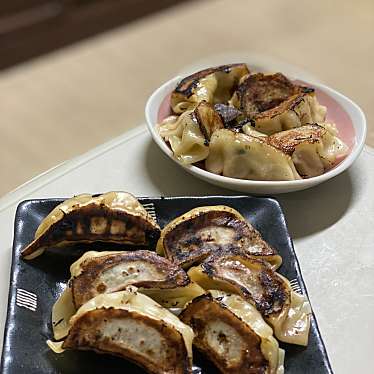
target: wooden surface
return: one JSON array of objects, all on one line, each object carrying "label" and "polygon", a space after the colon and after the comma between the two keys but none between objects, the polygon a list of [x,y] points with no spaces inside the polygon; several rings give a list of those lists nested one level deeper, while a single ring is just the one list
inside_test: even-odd
[{"label": "wooden surface", "polygon": [[282,1],[274,0],[261,2],[244,0],[193,2],[163,12],[17,67],[0,73],[0,196],[37,174],[63,161],[71,158],[139,124],[144,118],[144,104],[149,94],[162,82],[197,60],[221,53],[237,51],[267,55],[301,67],[332,87],[349,96],[363,108],[368,119],[369,131],[367,143],[374,146],[374,108],[372,104],[372,63],[374,56],[374,4],[371,0],[345,1]]}]

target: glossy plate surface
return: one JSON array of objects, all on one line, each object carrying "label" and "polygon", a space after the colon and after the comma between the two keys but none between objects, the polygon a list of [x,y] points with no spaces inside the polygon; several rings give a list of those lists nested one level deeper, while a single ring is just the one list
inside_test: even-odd
[{"label": "glossy plate surface", "polygon": [[[52,338],[50,313],[52,306],[64,288],[69,276],[69,267],[88,247],[65,248],[64,250],[49,250],[33,261],[24,261],[19,258],[20,250],[31,241],[39,223],[62,199],[27,200],[20,204],[16,212],[13,252],[8,309],[0,373],[7,374],[37,373],[42,374],[62,373],[67,374],[90,373],[144,373],[142,369],[125,360],[107,355],[101,355],[90,352],[67,351],[59,355],[52,352],[46,345],[46,340]],[[236,209],[258,229],[266,241],[278,250],[284,261],[279,272],[291,280],[296,280],[302,292],[306,295],[306,289],[281,208],[276,200],[269,198],[237,197],[223,197],[140,198],[140,202],[145,205],[148,211],[155,214],[161,227],[176,217],[195,207],[207,205],[227,205]],[[312,373],[332,373],[323,342],[319,332],[316,320],[313,314],[308,348],[281,344],[286,351],[285,365],[287,374]],[[195,356],[196,373],[218,373],[216,369],[200,356]],[[119,249],[106,246],[102,249]]]}]

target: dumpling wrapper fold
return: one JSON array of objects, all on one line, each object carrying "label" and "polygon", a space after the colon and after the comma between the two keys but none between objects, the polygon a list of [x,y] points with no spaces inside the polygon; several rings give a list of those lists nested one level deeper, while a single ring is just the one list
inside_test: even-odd
[{"label": "dumpling wrapper fold", "polygon": [[58,340],[66,336],[70,327],[69,320],[75,314],[76,310],[91,299],[100,294],[116,292],[123,290],[129,286],[136,286],[140,292],[149,296],[164,307],[173,308],[183,308],[186,303],[205,292],[201,287],[191,281],[184,270],[167,259],[159,256],[154,252],[143,250],[128,252],[119,252],[115,251],[97,252],[93,251],[87,252],[71,266],[71,278],[63,292],[52,308],[52,323],[55,339]]},{"label": "dumpling wrapper fold", "polygon": [[123,291],[110,294],[105,294],[97,296],[82,306],[71,319],[71,327],[68,335],[63,342],[54,343],[48,340],[49,347],[57,353],[62,353],[65,349],[93,350],[99,353],[107,353],[116,355],[132,361],[151,373],[160,374],[192,374],[192,342],[194,334],[191,328],[180,321],[177,317],[147,296],[137,292],[135,288],[130,288]]},{"label": "dumpling wrapper fold", "polygon": [[163,255],[186,269],[193,264],[201,262],[208,256],[219,250],[226,249],[234,250],[239,249],[247,253],[267,261],[271,264],[274,269],[278,268],[281,264],[282,260],[276,250],[272,247],[262,238],[260,234],[239,212],[232,208],[227,206],[220,205],[218,206],[204,206],[193,209],[176,218],[164,227],[157,245],[157,253]]},{"label": "dumpling wrapper fold", "polygon": [[208,294],[199,297],[193,300],[180,315],[181,320],[192,327],[195,334],[193,344],[219,368],[221,373],[246,373],[283,374],[284,351],[280,349],[277,341],[273,336],[272,328],[265,323],[261,315],[256,308],[237,295],[214,290],[210,290]]},{"label": "dumpling wrapper fold", "polygon": [[71,244],[101,242],[152,247],[158,240],[160,233],[160,229],[158,225],[134,196],[125,192],[109,192],[101,195],[82,194],[67,200],[55,207],[41,223],[36,231],[34,240],[22,250],[21,255],[26,259],[32,259],[40,255],[49,247],[63,247]]},{"label": "dumpling wrapper fold", "polygon": [[218,253],[206,259],[201,265],[191,268],[188,272],[189,277],[206,290],[215,289],[238,294],[255,306],[269,324],[273,327],[275,335],[278,339],[284,342],[306,346],[308,342],[311,309],[308,300],[302,295],[295,293],[292,289],[288,280],[273,270],[270,265],[263,261],[254,258],[246,254]]}]

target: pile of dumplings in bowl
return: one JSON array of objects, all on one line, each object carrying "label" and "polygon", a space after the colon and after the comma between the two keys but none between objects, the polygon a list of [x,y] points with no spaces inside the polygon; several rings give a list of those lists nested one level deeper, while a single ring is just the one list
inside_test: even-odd
[{"label": "pile of dumplings in bowl", "polygon": [[215,174],[238,179],[264,181],[291,181],[314,177],[323,174],[334,166],[348,154],[349,148],[338,136],[338,132],[334,123],[326,122],[327,108],[318,102],[314,89],[295,83],[280,73],[271,74],[251,73],[246,64],[231,64],[203,70],[181,80],[170,96],[170,114],[160,120],[156,130],[172,151],[175,158],[184,165],[193,165]]}]

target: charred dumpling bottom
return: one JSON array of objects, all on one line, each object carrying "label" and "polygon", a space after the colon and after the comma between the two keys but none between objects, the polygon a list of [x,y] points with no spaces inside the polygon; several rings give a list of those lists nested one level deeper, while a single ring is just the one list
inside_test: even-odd
[{"label": "charred dumpling bottom", "polygon": [[161,322],[147,318],[138,313],[125,310],[105,309],[97,309],[84,314],[73,326],[63,345],[64,349],[94,350],[100,353],[108,353],[128,359],[136,363],[152,373],[190,373],[187,352],[181,335],[177,330],[169,328]]},{"label": "charred dumpling bottom", "polygon": [[188,273],[192,279],[206,289],[221,289],[231,291],[241,295],[245,299],[249,301],[255,305],[257,310],[265,317],[272,315],[278,315],[289,303],[290,293],[283,279],[273,270],[269,264],[263,261],[241,253],[234,254],[222,252],[211,256],[204,261],[200,266],[191,268]]},{"label": "charred dumpling bottom", "polygon": [[249,254],[266,258],[276,269],[281,263],[281,259],[274,248],[264,241],[258,231],[253,228],[240,214],[240,213],[229,207],[223,206],[214,206],[196,208],[177,218],[164,228],[160,239],[157,246],[158,253],[164,253],[167,258],[184,267],[188,267],[193,264],[202,262],[208,256],[219,250],[241,250]]},{"label": "charred dumpling bottom", "polygon": [[250,327],[245,324],[230,311],[223,307],[209,296],[202,296],[197,299],[187,307],[181,316],[181,320],[192,327],[196,335],[194,341],[194,345],[203,353],[219,368],[222,373],[265,373],[269,364],[265,358],[261,350],[261,340]]},{"label": "charred dumpling bottom", "polygon": [[64,215],[62,219],[51,225],[47,231],[28,246],[22,253],[24,257],[33,253],[36,249],[65,245],[67,243],[92,242],[98,241],[122,244],[127,244],[154,247],[160,235],[160,230],[148,220],[140,216],[131,215],[120,211],[113,211],[104,207],[99,208],[96,204],[91,206],[90,205]]},{"label": "charred dumpling bottom", "polygon": [[55,341],[47,341],[48,346],[56,353],[60,354],[67,350],[73,349],[82,350],[91,350],[101,353],[109,353],[132,361],[145,369],[148,373],[163,374],[192,374],[192,343],[194,335],[193,330],[187,325],[183,323],[171,312],[133,287],[129,287],[125,290],[108,294],[98,295],[80,307],[70,319],[68,334]]},{"label": "charred dumpling bottom", "polygon": [[237,91],[232,98],[232,103],[245,113],[252,122],[256,129],[268,135],[292,128],[298,127],[310,123],[324,121],[326,113],[326,108],[318,103],[313,88],[296,85],[280,73],[266,75],[261,73],[257,73],[249,76],[240,84]]},{"label": "charred dumpling bottom", "polygon": [[229,64],[203,70],[189,76],[181,80],[171,95],[171,107],[174,113],[180,114],[189,109],[193,108],[198,104],[203,101],[213,104],[216,103],[227,102],[230,98],[242,78],[250,73],[246,64],[241,63],[239,64]]},{"label": "charred dumpling bottom", "polygon": [[251,233],[246,223],[238,219],[233,214],[226,212],[218,212],[207,212],[180,223],[172,232],[170,232],[164,240],[165,247],[172,257],[183,264],[186,260],[189,262],[199,261],[215,250],[224,247],[238,246],[242,248],[248,246],[251,235]]},{"label": "charred dumpling bottom", "polygon": [[71,277],[65,289],[52,308],[52,322],[54,337],[57,341],[66,336],[69,330],[71,318],[81,306],[97,296],[121,291],[131,286],[137,287],[140,292],[147,295],[164,307],[182,308],[191,300],[204,293],[203,289],[195,283],[191,282],[185,271],[177,265],[153,252],[145,250],[135,251],[107,251],[101,252],[91,251],[87,252],[70,267]]},{"label": "charred dumpling bottom", "polygon": [[79,274],[75,276],[72,273],[71,285],[74,298],[74,303],[77,308],[92,298],[102,293],[108,293],[120,290],[130,285],[147,288],[167,289],[187,286],[190,281],[185,271],[175,264],[151,251],[141,250],[128,252],[107,252],[102,255],[96,252],[87,252],[79,265]]},{"label": "charred dumpling bottom", "polygon": [[188,274],[192,280],[206,290],[220,290],[240,295],[245,300],[256,308],[267,322],[273,327],[275,335],[280,341],[307,346],[310,326],[310,308],[308,300],[303,296],[293,291],[288,280],[273,270],[269,264],[264,261],[242,253],[219,253],[211,256],[198,266],[189,269]]}]

